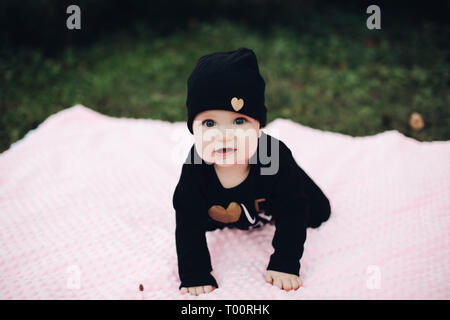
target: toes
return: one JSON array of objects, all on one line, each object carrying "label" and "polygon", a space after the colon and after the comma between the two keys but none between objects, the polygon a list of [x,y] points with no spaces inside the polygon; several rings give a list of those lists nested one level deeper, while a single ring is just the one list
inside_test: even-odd
[{"label": "toes", "polygon": [[184,287],[183,287],[180,289],[181,293],[182,294],[186,294],[188,291],[188,289]]}]

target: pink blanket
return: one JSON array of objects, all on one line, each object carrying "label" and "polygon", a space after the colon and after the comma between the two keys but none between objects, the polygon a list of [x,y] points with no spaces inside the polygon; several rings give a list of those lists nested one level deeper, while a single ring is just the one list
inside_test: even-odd
[{"label": "pink blanket", "polygon": [[[282,140],[291,148],[298,163],[313,179],[330,199],[332,210],[331,218],[318,229],[309,229],[299,272],[305,286],[296,291],[285,292],[264,282],[264,276],[269,257],[272,252],[271,241],[275,228],[270,225],[251,231],[226,229],[206,233],[215,275],[220,288],[209,294],[197,297],[180,294],[174,236],[174,212],[170,201],[181,170],[181,165],[193,141],[184,122],[170,123],[165,121],[109,117],[77,104],[53,115],[0,156],[0,299],[450,299],[450,141],[420,143],[395,131],[387,131],[373,136],[355,137],[313,129],[285,119],[278,119],[270,123],[264,131]],[[144,288],[143,293],[138,290],[140,283]]]}]

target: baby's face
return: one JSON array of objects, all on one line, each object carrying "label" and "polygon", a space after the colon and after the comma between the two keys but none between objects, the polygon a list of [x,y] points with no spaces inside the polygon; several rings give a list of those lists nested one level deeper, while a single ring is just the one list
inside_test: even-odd
[{"label": "baby's face", "polygon": [[[198,114],[194,119],[193,124],[193,130],[195,142],[195,146],[199,155],[206,161],[219,165],[228,166],[236,164],[247,164],[257,149],[258,145],[258,140],[261,135],[260,124],[258,120],[236,112],[221,110],[208,110]],[[224,152],[223,148],[230,148]]]}]

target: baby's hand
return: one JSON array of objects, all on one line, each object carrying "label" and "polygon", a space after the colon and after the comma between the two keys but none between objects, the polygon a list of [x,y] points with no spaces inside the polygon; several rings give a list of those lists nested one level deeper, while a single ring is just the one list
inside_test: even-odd
[{"label": "baby's hand", "polygon": [[208,293],[214,290],[215,288],[215,286],[209,285],[203,285],[205,286],[186,287],[182,287],[180,290],[182,294],[189,293],[192,295],[198,296],[200,294],[204,293]]},{"label": "baby's hand", "polygon": [[271,270],[267,270],[266,273],[266,282],[271,283],[271,284],[276,286],[287,291],[291,290],[292,289],[296,290],[300,288],[302,284],[301,280],[298,275],[281,272]]}]

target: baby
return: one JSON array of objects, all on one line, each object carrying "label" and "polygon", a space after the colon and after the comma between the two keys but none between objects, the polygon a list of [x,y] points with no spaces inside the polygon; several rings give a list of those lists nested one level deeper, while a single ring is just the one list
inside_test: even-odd
[{"label": "baby", "polygon": [[272,245],[274,249],[266,269],[266,281],[284,290],[296,290],[302,285],[299,275],[301,257],[308,227],[316,228],[330,217],[330,202],[321,190],[297,164],[289,148],[281,141],[260,130],[266,125],[265,82],[259,72],[256,56],[252,50],[244,48],[232,51],[211,53],[200,58],[188,81],[187,107],[188,111],[187,129],[194,135],[194,143],[182,168],[180,178],[173,195],[173,202],[176,218],[175,234],[181,293],[196,295],[210,292],[219,286],[211,273],[212,269],[205,232],[227,227],[248,230],[259,228],[267,223],[276,225]]}]

